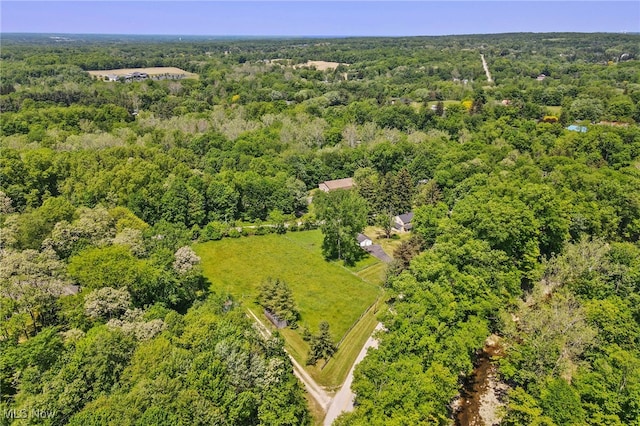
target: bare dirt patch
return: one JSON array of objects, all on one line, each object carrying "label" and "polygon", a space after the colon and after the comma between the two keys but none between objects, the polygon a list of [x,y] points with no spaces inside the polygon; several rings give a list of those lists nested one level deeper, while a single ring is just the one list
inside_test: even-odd
[{"label": "bare dirt patch", "polygon": [[155,76],[168,74],[173,75],[183,75],[187,78],[197,78],[197,74],[191,73],[176,67],[150,67],[146,68],[131,68],[123,69],[101,70],[91,70],[87,72],[91,75],[94,76],[102,77],[110,75],[122,76],[134,73],[134,72],[145,73],[151,76]]},{"label": "bare dirt patch", "polygon": [[318,70],[323,71],[328,69],[335,70],[338,66],[343,65],[348,66],[350,64],[343,63],[323,61],[308,61],[305,63],[296,65],[295,68],[308,67],[314,67]]}]

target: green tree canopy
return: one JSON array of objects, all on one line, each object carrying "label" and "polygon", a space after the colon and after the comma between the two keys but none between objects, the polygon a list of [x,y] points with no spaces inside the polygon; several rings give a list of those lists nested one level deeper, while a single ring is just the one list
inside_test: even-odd
[{"label": "green tree canopy", "polygon": [[352,264],[360,257],[362,252],[357,241],[357,235],[366,227],[367,215],[367,208],[366,201],[355,192],[350,190],[336,190],[326,193],[319,192],[314,201],[316,215],[321,224],[321,228],[324,236],[323,243],[323,252],[326,258],[343,260],[347,264]]}]

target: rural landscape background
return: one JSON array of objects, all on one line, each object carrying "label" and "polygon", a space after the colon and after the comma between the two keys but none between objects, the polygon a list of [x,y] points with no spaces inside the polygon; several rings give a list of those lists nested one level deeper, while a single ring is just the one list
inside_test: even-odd
[{"label": "rural landscape background", "polygon": [[[482,7],[463,2],[246,2],[239,5],[211,2],[3,2],[0,63],[0,424],[147,425],[375,425],[408,424],[475,425],[640,425],[640,65],[639,4],[628,2],[481,2]],[[576,11],[570,24],[555,17],[542,24],[532,18],[554,12]],[[150,10],[146,20],[131,20],[132,10]],[[494,14],[491,22],[481,19],[488,8]],[[247,15],[229,20],[241,8]]]}]

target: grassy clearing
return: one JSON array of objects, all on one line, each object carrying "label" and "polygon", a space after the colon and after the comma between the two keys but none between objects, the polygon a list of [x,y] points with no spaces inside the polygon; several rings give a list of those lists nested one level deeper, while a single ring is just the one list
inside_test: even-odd
[{"label": "grassy clearing", "polygon": [[[378,285],[363,280],[340,264],[324,261],[321,252],[322,235],[319,231],[308,231],[279,235],[274,234],[196,244],[193,248],[201,258],[204,272],[211,282],[213,291],[226,292],[249,307],[254,306],[260,283],[269,277],[284,279],[290,286],[301,316],[300,325],[309,328],[312,333],[316,332],[321,321],[328,320],[334,340],[339,341],[360,316],[376,299],[379,293]],[[288,343],[294,347],[294,356],[304,362],[309,345],[300,338],[299,330],[284,330]],[[262,311],[255,308],[256,313]]]},{"label": "grassy clearing", "polygon": [[[442,102],[445,108],[448,106],[461,103],[461,101],[457,100],[443,100]],[[437,103],[440,101],[430,101],[427,103],[429,107],[437,105]]]},{"label": "grassy clearing", "polygon": [[305,391],[305,397],[307,401],[307,405],[311,414],[312,418],[312,424],[315,426],[322,426],[324,418],[326,414],[323,409],[321,405],[317,403],[317,401],[307,393]]},{"label": "grassy clearing", "polygon": [[[379,301],[375,306],[368,310],[346,335],[335,354],[326,364],[322,359],[314,366],[306,366],[307,371],[317,383],[323,386],[329,391],[337,391],[340,387],[364,344],[373,331],[377,323],[376,316],[380,305]],[[295,330],[285,329],[280,331],[284,337],[286,342],[285,346],[289,352],[301,365],[305,365],[306,355],[307,357],[308,346]]]},{"label": "grassy clearing", "polygon": [[378,310],[378,305],[369,310],[348,334],[332,359],[323,368],[323,363],[321,360],[315,368],[319,372],[311,371],[312,376],[320,383],[332,390],[336,390],[340,387],[365,343],[375,328],[378,321],[376,317]]},{"label": "grassy clearing", "polygon": [[383,262],[379,262],[371,266],[358,272],[357,275],[365,281],[376,284],[381,285],[384,283],[386,276],[386,266]]},{"label": "grassy clearing", "polygon": [[365,234],[369,236],[372,240],[374,244],[379,244],[388,255],[393,257],[393,253],[398,246],[403,242],[411,238],[411,232],[405,232],[402,233],[396,232],[391,233],[391,238],[386,238],[381,228],[370,226],[365,229]]},{"label": "grassy clearing", "polygon": [[562,107],[560,106],[545,106],[544,108],[550,113],[556,116],[559,116],[561,113]]}]

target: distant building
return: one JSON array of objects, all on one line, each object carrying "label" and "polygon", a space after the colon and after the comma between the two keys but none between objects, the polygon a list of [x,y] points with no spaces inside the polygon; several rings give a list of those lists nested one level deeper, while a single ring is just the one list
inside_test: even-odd
[{"label": "distant building", "polygon": [[361,248],[362,247],[368,247],[372,245],[373,243],[371,239],[364,234],[360,233],[359,233],[357,237],[357,240]]},{"label": "distant building", "polygon": [[135,72],[124,75],[123,77],[125,81],[140,81],[145,80],[149,78],[149,74],[142,72]]},{"label": "distant building", "polygon": [[353,178],[343,178],[345,179],[340,179],[327,181],[323,182],[318,185],[319,189],[325,192],[328,192],[339,189],[351,189],[354,187],[354,183]]},{"label": "distant building", "polygon": [[571,125],[565,128],[568,130],[582,133],[587,132],[587,127],[585,126],[575,125]]},{"label": "distant building", "polygon": [[541,81],[545,80],[547,76],[544,74],[540,74],[536,79],[537,81]]},{"label": "distant building", "polygon": [[394,227],[399,231],[404,232],[409,232],[412,228],[412,221],[414,214],[413,212],[408,212],[394,217],[395,222]]}]

